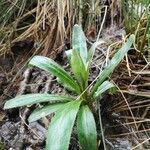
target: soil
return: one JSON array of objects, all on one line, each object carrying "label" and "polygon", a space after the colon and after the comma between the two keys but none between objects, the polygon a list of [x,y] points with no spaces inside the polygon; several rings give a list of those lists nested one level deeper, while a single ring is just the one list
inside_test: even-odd
[{"label": "soil", "polygon": [[[1,100],[0,105],[0,142],[0,149],[23,150],[33,150],[35,149],[40,150],[44,149],[45,141],[45,135],[49,123],[49,119],[53,116],[46,117],[38,121],[28,124],[27,118],[30,114],[37,106],[16,109],[6,110],[5,111],[2,109],[5,102],[9,99],[18,95],[30,93],[57,93],[66,94],[66,91],[57,83],[56,78],[39,69],[35,68],[28,68],[24,65],[28,59],[31,53],[31,49],[33,48],[33,43],[28,41],[29,45],[27,48],[23,46],[23,42],[15,45],[26,48],[22,52],[18,51],[17,55],[14,55],[14,50],[12,50],[12,54],[10,54],[5,57],[4,56],[0,58],[0,95]],[[139,143],[138,138],[134,135],[129,135],[119,136],[119,134],[135,131],[135,126],[123,125],[127,120],[127,118],[123,118],[123,116],[130,116],[127,106],[125,105],[125,101],[121,102],[123,99],[121,94],[113,94],[107,93],[103,98],[101,102],[103,125],[105,133],[105,140],[108,150],[114,149],[117,150],[130,150],[132,146]],[[94,78],[98,75],[99,69],[104,67],[107,53],[108,46],[114,42],[120,42],[122,33],[123,35],[125,30],[116,28],[103,31],[102,38],[106,43],[101,45],[96,51],[93,62],[91,70],[91,74],[89,82],[92,82]],[[116,71],[115,71],[111,78],[117,85],[123,89],[127,89],[128,82],[132,81],[133,77],[129,77],[127,72],[122,72],[126,66],[125,66],[124,61]],[[69,71],[69,67],[64,51],[63,51],[54,59],[64,68]],[[79,149],[79,145],[76,136],[75,128],[71,140],[70,149],[74,150]],[[146,75],[144,79],[138,78],[140,84],[146,83],[150,79]],[[137,102],[138,98],[128,96],[129,101],[133,102]],[[150,149],[150,144],[147,142],[144,147],[140,147],[140,149]],[[146,135],[138,134],[142,139],[147,137]],[[122,111],[123,107],[127,111]],[[149,123],[145,127],[149,128]],[[98,133],[100,139],[100,130]],[[115,51],[111,48],[111,52]],[[131,117],[130,121],[133,121],[132,117]],[[147,114],[146,118],[150,117]],[[141,66],[138,67],[141,69]],[[99,126],[99,123],[96,124]],[[95,120],[99,120],[98,118]]]}]

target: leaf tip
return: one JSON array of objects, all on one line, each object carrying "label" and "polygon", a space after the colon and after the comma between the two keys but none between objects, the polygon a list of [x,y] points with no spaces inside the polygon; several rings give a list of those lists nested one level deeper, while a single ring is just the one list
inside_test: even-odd
[{"label": "leaf tip", "polygon": [[131,34],[129,38],[134,44],[135,41],[135,35],[133,34]]},{"label": "leaf tip", "polygon": [[29,116],[27,120],[28,120],[29,123],[31,123],[35,121],[34,118],[33,118]]},{"label": "leaf tip", "polygon": [[3,110],[11,108],[10,105],[9,101],[8,100],[5,104],[3,109],[5,109]]}]

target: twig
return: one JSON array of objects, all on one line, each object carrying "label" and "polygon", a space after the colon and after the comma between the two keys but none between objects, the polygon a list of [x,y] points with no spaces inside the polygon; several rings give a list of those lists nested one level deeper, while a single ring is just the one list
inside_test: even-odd
[{"label": "twig", "polygon": [[29,80],[32,70],[31,68],[27,68],[24,73],[23,76],[24,76],[24,80],[22,81],[21,81],[19,89],[17,95],[21,95],[24,94],[24,93],[26,89],[27,84]]},{"label": "twig", "polygon": [[130,150],[133,150],[140,146],[146,142],[150,140],[150,138],[147,139],[137,145]]},{"label": "twig", "polygon": [[107,10],[107,6],[105,6],[105,11],[104,15],[100,28],[96,41],[96,43],[99,39],[103,26],[106,18]]},{"label": "twig", "polygon": [[138,77],[142,71],[146,69],[149,65],[150,63],[147,63],[143,68],[132,81],[129,86],[130,87]]},{"label": "twig", "polygon": [[[20,112],[20,115],[19,115],[22,121],[22,123],[28,127],[28,129],[30,129],[33,134],[35,134],[36,137],[40,139],[42,139],[42,137],[41,137],[31,128],[29,126],[26,122],[25,120],[25,116],[22,116]],[[23,113],[28,113],[28,109],[25,110],[27,111]],[[24,127],[23,130],[22,132],[24,132]],[[23,126],[23,125],[22,124],[22,126]]]}]

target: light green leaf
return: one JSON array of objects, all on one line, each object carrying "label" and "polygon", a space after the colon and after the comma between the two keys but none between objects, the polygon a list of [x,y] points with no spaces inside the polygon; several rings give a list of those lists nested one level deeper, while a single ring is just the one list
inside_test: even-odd
[{"label": "light green leaf", "polygon": [[49,126],[48,132],[47,145],[46,149],[49,150],[68,150],[71,134],[72,130],[76,117],[78,111],[81,103],[81,101],[72,101],[74,102],[70,102],[66,104],[65,104],[63,108],[57,112],[56,113]]},{"label": "light green leaf", "polygon": [[51,104],[47,106],[45,106],[42,108],[37,109],[31,113],[31,114],[28,119],[29,122],[32,122],[37,120],[41,118],[51,114],[55,112],[61,108],[63,105],[64,107],[64,103],[60,103],[58,104]]},{"label": "light green leaf", "polygon": [[122,46],[122,48],[118,50],[118,51],[114,56],[106,67],[101,73],[100,71],[99,77],[97,81],[92,90],[91,94],[93,95],[94,93],[97,89],[107,77],[111,74],[121,61],[124,57],[126,53],[130,50],[130,48],[132,45],[135,39],[135,36],[133,35],[131,35],[128,39],[126,43]]},{"label": "light green leaf", "polygon": [[91,64],[91,63],[96,49],[98,45],[105,43],[104,41],[99,41],[94,43],[93,43],[90,49],[89,48],[88,56],[88,60],[87,58],[88,64],[89,69]]},{"label": "light green leaf", "polygon": [[112,83],[108,81],[104,81],[98,88],[96,92],[94,94],[95,99],[96,98],[100,96],[100,95],[109,89],[113,87],[114,87],[116,86]]},{"label": "light green leaf", "polygon": [[70,87],[79,94],[80,92],[80,88],[79,86],[71,76],[59,65],[53,60],[49,58],[42,56],[35,56],[30,60],[29,65],[30,65],[38,67],[46,71],[59,78],[62,83],[68,84],[68,87]]},{"label": "light green leaf", "polygon": [[69,63],[70,62],[72,54],[72,51],[74,50],[71,49],[64,52],[66,53]]},{"label": "light green leaf", "polygon": [[87,105],[84,105],[80,108],[79,113],[77,119],[77,128],[78,136],[81,147],[82,150],[96,150],[97,148],[97,138],[96,125],[94,117],[91,111]]},{"label": "light green leaf", "polygon": [[6,102],[4,106],[4,109],[15,108],[15,107],[19,107],[27,105],[32,105],[37,103],[46,102],[55,103],[62,102],[66,102],[75,100],[75,99],[70,97],[64,96],[55,95],[51,94],[25,94],[27,95],[23,95],[17,96],[14,98]]},{"label": "light green leaf", "polygon": [[86,38],[82,29],[81,26],[77,25],[74,25],[73,29],[72,42],[72,49],[74,49],[78,50],[84,64],[86,67],[87,57],[88,57],[87,50]]},{"label": "light green leaf", "polygon": [[75,77],[80,85],[83,91],[85,89],[87,85],[87,81],[88,79],[86,69],[81,58],[81,56],[80,56],[78,51],[74,49],[72,52],[71,63],[71,67],[73,72],[75,76]]}]

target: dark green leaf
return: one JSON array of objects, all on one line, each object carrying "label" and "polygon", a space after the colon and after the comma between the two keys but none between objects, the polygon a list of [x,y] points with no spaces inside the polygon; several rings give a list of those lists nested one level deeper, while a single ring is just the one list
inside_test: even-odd
[{"label": "dark green leaf", "polygon": [[135,36],[133,35],[131,35],[128,39],[126,43],[122,46],[122,48],[118,50],[118,51],[114,56],[106,67],[101,73],[100,71],[99,77],[97,81],[92,90],[92,96],[94,93],[97,89],[102,83],[114,70],[124,57],[126,53],[130,50],[130,48],[133,43],[135,39]]},{"label": "dark green leaf", "polygon": [[62,102],[66,102],[75,100],[75,99],[70,97],[64,96],[55,95],[51,94],[25,94],[27,95],[23,95],[17,96],[14,98],[6,102],[4,106],[4,109],[14,108],[15,107],[19,107],[27,105],[32,105],[37,103],[46,102],[55,103]]},{"label": "dark green leaf", "polygon": [[56,78],[57,82],[62,85],[63,85],[64,88],[69,91],[76,93],[75,89],[74,89],[68,84],[65,83],[67,82],[63,82],[58,78]]},{"label": "dark green leaf", "polygon": [[91,111],[87,105],[84,105],[80,108],[79,113],[77,119],[77,129],[79,141],[81,146],[82,150],[96,150],[97,148],[97,138],[96,125],[94,117]]},{"label": "dark green leaf", "polygon": [[73,89],[74,89],[75,92],[79,94],[80,92],[80,88],[79,86],[71,76],[59,65],[54,61],[52,59],[42,56],[34,56],[29,63],[29,65],[32,65],[40,68],[54,75],[55,76],[57,76],[61,82],[62,83],[66,84],[67,85]]},{"label": "dark green leaf", "polygon": [[78,111],[81,103],[81,101],[72,101],[74,102],[70,102],[66,104],[65,104],[63,108],[57,112],[56,113],[49,126],[48,132],[47,145],[47,150],[68,150],[71,134],[72,130],[76,117]]},{"label": "dark green leaf", "polygon": [[83,91],[85,89],[87,85],[87,81],[88,79],[86,69],[80,56],[78,51],[77,50],[73,50],[72,52],[71,63],[71,67],[74,74],[78,82],[82,88]]},{"label": "dark green leaf", "polygon": [[37,109],[32,113],[31,114],[28,119],[29,122],[32,122],[37,120],[50,114],[55,112],[61,108],[64,104],[65,103],[60,103],[58,104],[51,104],[47,106],[45,106],[42,108]]}]

